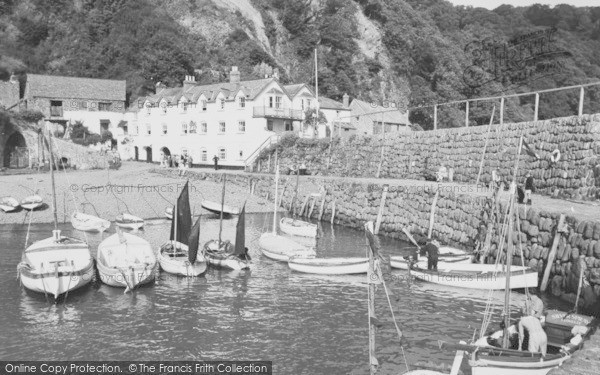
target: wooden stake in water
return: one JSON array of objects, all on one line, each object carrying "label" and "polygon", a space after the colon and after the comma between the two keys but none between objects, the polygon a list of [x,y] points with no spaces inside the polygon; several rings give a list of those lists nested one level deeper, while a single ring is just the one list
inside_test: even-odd
[{"label": "wooden stake in water", "polygon": [[[375,268],[375,262],[372,249],[371,249],[368,237],[365,235],[367,250],[369,260],[368,279],[367,281],[368,285],[368,307],[369,329],[369,359],[370,375],[375,375],[377,370],[378,364],[375,354],[375,340],[376,338],[375,333],[376,327],[374,323],[375,313],[375,282],[374,278],[378,277]],[[373,234],[373,223],[368,221],[365,225],[365,231],[369,231]]]},{"label": "wooden stake in water", "polygon": [[222,177],[223,175],[223,180],[222,195],[221,204],[219,232],[219,248],[221,244],[222,226],[223,219],[224,201],[225,197],[226,181],[226,176],[223,172]]}]

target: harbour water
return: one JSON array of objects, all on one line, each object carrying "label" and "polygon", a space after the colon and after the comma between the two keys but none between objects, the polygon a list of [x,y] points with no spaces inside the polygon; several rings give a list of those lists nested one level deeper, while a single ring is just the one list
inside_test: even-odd
[{"label": "harbour water", "polygon": [[[205,276],[191,279],[160,273],[155,283],[127,294],[122,289],[109,287],[98,282],[70,294],[62,304],[48,303],[43,295],[25,291],[18,283],[16,270],[27,235],[27,225],[1,226],[0,243],[3,258],[0,264],[0,360],[273,360],[274,374],[368,374],[368,332],[366,275],[348,276],[316,276],[291,272],[285,263],[275,262],[260,255],[257,238],[271,226],[272,215],[257,214],[246,216],[247,245],[253,258],[253,268],[249,273],[209,269]],[[479,328],[488,292],[460,290],[408,280],[404,271],[392,271],[387,277],[395,315],[405,337],[403,354],[394,328],[383,288],[378,289],[376,304],[377,317],[384,325],[377,331],[377,354],[383,373],[401,373],[406,370],[404,355],[412,369],[415,364],[451,364],[454,354],[438,349],[438,340],[453,342],[472,337],[475,329]],[[364,232],[328,224],[323,226],[316,251],[319,257],[362,256],[366,253]],[[140,234],[156,248],[169,237],[170,222],[158,219],[149,222]],[[216,216],[204,216],[201,232],[201,243],[218,236],[219,224]],[[29,243],[51,236],[52,225],[31,225]],[[387,254],[401,254],[407,243],[382,237],[383,251]],[[224,221],[223,238],[234,240],[236,218]],[[84,233],[74,231],[68,222],[60,226],[64,234],[85,239]],[[86,234],[93,253],[103,236]],[[494,295],[494,303],[499,313],[503,296]],[[562,307],[559,301],[547,300],[547,306]]]}]

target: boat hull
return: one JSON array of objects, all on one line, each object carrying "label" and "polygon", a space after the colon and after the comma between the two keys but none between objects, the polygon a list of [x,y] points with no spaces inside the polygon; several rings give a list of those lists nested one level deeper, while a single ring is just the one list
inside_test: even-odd
[{"label": "boat hull", "polygon": [[21,201],[21,207],[27,210],[34,210],[42,206],[43,202],[43,200],[40,196],[36,195],[32,196],[27,197]]},{"label": "boat hull", "polygon": [[[132,289],[139,285],[145,284],[154,280],[157,262],[150,244],[142,238],[126,233],[120,235],[126,240],[126,244],[122,244],[118,235],[116,234],[109,237],[100,243],[98,247],[98,257],[97,266],[100,278],[102,282],[110,286],[117,287],[123,287]],[[115,258],[113,254],[117,255]]]},{"label": "boat hull", "polygon": [[329,258],[321,259],[317,258],[309,259],[297,259],[293,258],[288,261],[288,266],[293,270],[299,272],[315,274],[332,275],[360,274],[367,273],[369,265],[368,258]]},{"label": "boat hull", "polygon": [[219,268],[229,269],[234,270],[239,270],[250,269],[250,261],[241,259],[239,257],[232,254],[217,250],[218,249],[217,240],[211,240],[204,245],[204,255],[207,263],[212,266]]},{"label": "boat hull", "polygon": [[470,360],[469,363],[472,375],[546,375],[553,369],[559,366],[572,356],[566,356],[556,360],[533,362],[518,362],[500,361],[492,359],[484,359],[480,358],[475,361]]},{"label": "boat hull", "polygon": [[[457,263],[462,264],[470,264],[472,261],[471,256],[466,255],[464,256],[439,256],[438,261],[438,269],[446,269],[451,268],[453,264]],[[390,259],[390,267],[395,269],[399,269],[408,270],[408,261],[400,256],[391,256]],[[425,260],[421,260],[418,262],[419,266],[424,265],[425,269],[427,266],[427,257]]]},{"label": "boat hull", "polygon": [[103,232],[107,230],[110,226],[110,221],[106,220],[90,215],[74,212],[71,217],[71,221],[73,228],[80,231],[91,232]]},{"label": "boat hull", "polygon": [[176,247],[181,250],[181,256],[176,257],[172,257],[165,253],[163,248],[166,244],[160,247],[158,251],[158,261],[162,270],[168,273],[188,277],[194,277],[199,276],[206,272],[207,266],[206,260],[202,254],[198,253],[196,261],[192,264],[189,262],[187,254],[188,249],[187,245],[176,242]]},{"label": "boat hull", "polygon": [[293,219],[289,218],[281,218],[279,227],[281,231],[287,234],[296,236],[316,238],[317,234],[317,225],[307,222],[300,220]]},{"label": "boat hull", "polygon": [[34,210],[42,206],[43,203],[41,202],[37,203],[29,203],[21,204],[22,209],[31,210],[29,211]]},{"label": "boat hull", "polygon": [[11,212],[17,210],[19,206],[12,206],[0,204],[0,210],[4,211],[5,212]]},{"label": "boat hull", "polygon": [[20,206],[19,202],[14,198],[12,197],[5,197],[1,199],[0,200],[0,210],[4,211],[5,212],[11,212],[17,210]]},{"label": "boat hull", "polygon": [[155,279],[154,269],[155,267],[146,266],[138,267],[130,267],[126,269],[117,269],[110,267],[108,267],[98,262],[97,265],[101,281],[106,284],[113,287],[119,287],[130,288],[146,284],[151,282]]},{"label": "boat hull", "polygon": [[291,257],[306,258],[314,258],[316,254],[315,250],[310,248],[305,247],[287,238],[271,233],[266,233],[260,236],[259,243],[262,254],[268,258],[279,261],[287,262]]},{"label": "boat hull", "polygon": [[[202,201],[201,204],[202,207],[210,212],[220,214],[221,212],[221,207],[222,207],[221,203],[218,203],[210,201]],[[224,205],[222,210],[225,215],[237,215],[240,213],[239,209],[225,205]]]},{"label": "boat hull", "polygon": [[62,267],[56,272],[52,271],[48,272],[36,272],[25,269],[21,269],[19,273],[21,282],[26,289],[34,292],[48,294],[57,298],[61,295],[80,288],[90,283],[94,277],[94,263],[92,259],[85,268],[72,270],[72,269],[65,270],[66,267]]},{"label": "boat hull", "polygon": [[[496,290],[504,290],[506,287],[506,279],[507,273],[498,271],[495,275],[493,271],[482,272],[480,271],[458,270],[448,271],[441,270],[439,263],[438,265],[438,271],[424,269],[419,267],[415,267],[410,270],[410,274],[416,278],[425,281],[437,284],[461,288],[473,289]],[[536,271],[527,268],[524,273],[519,269],[510,273],[510,289],[534,288],[538,286],[538,275]],[[455,264],[454,267],[481,266],[486,266],[477,264]]]}]

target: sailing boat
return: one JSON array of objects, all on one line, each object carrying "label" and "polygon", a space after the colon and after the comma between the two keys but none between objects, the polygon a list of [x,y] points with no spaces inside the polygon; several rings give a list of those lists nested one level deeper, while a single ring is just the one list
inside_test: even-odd
[{"label": "sailing boat", "polygon": [[218,240],[210,240],[204,246],[204,253],[208,263],[215,266],[235,270],[249,269],[251,259],[245,246],[245,203],[240,213],[238,210],[239,216],[236,228],[236,240],[234,245],[229,241],[221,241],[223,217],[226,213],[224,204],[226,181],[226,175],[223,173],[223,182],[221,206],[219,210],[220,214],[220,219],[219,236]]},{"label": "sailing boat", "polygon": [[275,189],[274,208],[272,232],[268,232],[261,235],[259,239],[259,245],[263,254],[267,257],[275,260],[287,262],[291,257],[306,258],[311,258],[316,256],[316,251],[312,248],[307,248],[288,238],[278,235],[276,231],[277,219],[278,195],[279,165],[276,166],[275,183]]},{"label": "sailing boat", "polygon": [[[480,338],[474,344],[457,346],[463,350],[472,354],[469,363],[473,375],[535,375],[543,375],[570,359],[573,353],[582,348],[584,339],[591,335],[593,318],[579,314],[562,312],[556,310],[548,311],[545,317],[540,319],[547,336],[548,351],[545,356],[538,352],[522,351],[510,347],[510,336],[517,333],[517,324],[510,325],[510,291],[511,277],[507,277],[506,282],[504,308],[504,328],[490,334],[483,334],[487,330],[488,316],[484,317]],[[519,160],[523,143],[523,137],[521,137],[514,169],[513,179],[510,190],[508,213],[506,264],[507,274],[510,275],[511,264],[514,244],[512,240],[515,223],[515,218],[518,214],[515,208],[516,182]],[[458,347],[455,345],[447,345],[451,347]],[[503,240],[500,247],[504,246]]]},{"label": "sailing boat", "polygon": [[296,186],[294,196],[292,202],[292,213],[294,217],[290,218],[281,218],[279,227],[281,231],[287,234],[298,236],[314,238],[317,236],[317,225],[306,221],[300,220],[295,217],[294,204],[297,196],[299,177],[299,168],[297,171]]},{"label": "sailing boat", "polygon": [[118,287],[126,287],[125,292],[132,290],[137,286],[151,282],[154,278],[157,261],[151,246],[149,242],[142,238],[128,233],[123,233],[117,228],[117,233],[103,240],[98,247],[97,266],[101,280],[108,285]]},{"label": "sailing boat", "polygon": [[206,272],[207,264],[203,254],[198,254],[200,227],[200,217],[190,230],[192,219],[189,198],[188,183],[187,181],[177,201],[174,211],[171,229],[170,240],[159,248],[158,255],[158,261],[162,269],[168,273],[186,276],[198,276]]},{"label": "sailing boat", "polygon": [[21,282],[25,288],[35,292],[53,295],[55,299],[70,291],[81,287],[91,282],[94,275],[94,262],[90,252],[88,244],[80,240],[63,236],[58,228],[56,198],[56,192],[53,167],[54,163],[52,149],[52,139],[49,131],[48,146],[51,160],[50,165],[50,170],[52,186],[54,226],[51,237],[35,242],[25,250],[17,269]]}]

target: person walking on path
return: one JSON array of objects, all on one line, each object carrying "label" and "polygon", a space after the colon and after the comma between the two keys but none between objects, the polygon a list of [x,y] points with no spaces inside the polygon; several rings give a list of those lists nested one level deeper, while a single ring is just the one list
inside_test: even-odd
[{"label": "person walking on path", "polygon": [[525,193],[524,202],[529,205],[531,205],[531,194],[536,191],[535,190],[533,177],[531,176],[530,172],[527,172],[525,184]]},{"label": "person walking on path", "polygon": [[183,153],[180,157],[178,169],[179,169],[179,175],[181,176],[185,175],[187,160],[185,153],[184,155]]},{"label": "person walking on path", "polygon": [[218,170],[218,161],[219,159],[215,154],[213,158],[214,164],[214,169],[217,170]]}]

